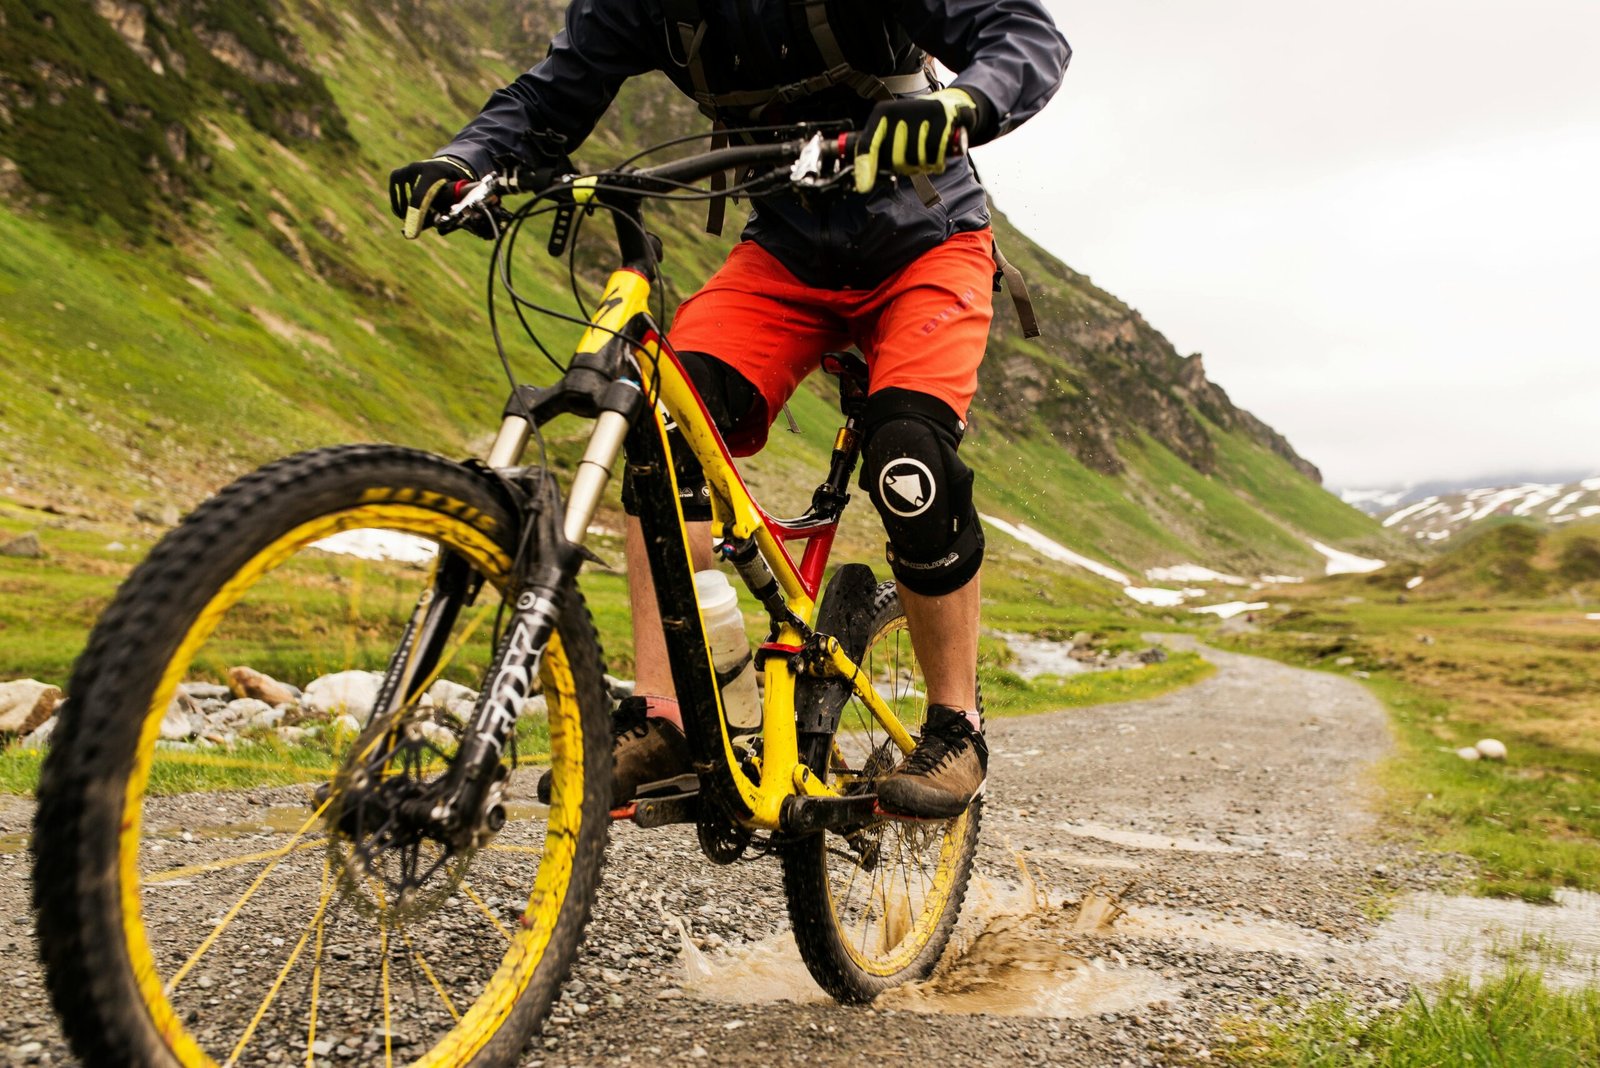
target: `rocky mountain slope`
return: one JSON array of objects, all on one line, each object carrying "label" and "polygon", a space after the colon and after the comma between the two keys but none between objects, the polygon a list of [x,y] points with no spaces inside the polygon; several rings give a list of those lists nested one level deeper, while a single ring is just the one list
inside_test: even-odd
[{"label": "rocky mountain slope", "polygon": [[[503,391],[481,308],[485,248],[467,238],[402,245],[382,193],[388,168],[438,147],[487,94],[542,51],[560,16],[555,0],[469,0],[443,9],[414,0],[97,0],[82,4],[0,1],[0,494],[92,515],[142,502],[148,516],[185,507],[243,469],[295,448],[343,440],[385,438],[461,454],[495,424]],[[1002,298],[968,448],[987,478],[982,507],[1127,568],[1195,561],[1235,571],[1321,569],[1312,540],[1382,554],[1386,538],[1376,525],[1320,488],[1317,469],[1207,378],[1200,355],[1183,356],[1136,311],[1032,243],[1002,217],[996,225],[1008,254],[1027,274],[1047,335],[1025,343]],[[705,125],[662,78],[638,79],[577,158],[594,168],[643,146]],[[796,400],[804,436],[777,435],[765,478],[778,495],[814,483],[833,425],[821,388]],[[728,244],[699,233],[700,208],[674,204],[652,216],[668,247],[666,294],[680,299],[713,269]],[[533,254],[517,269],[528,297],[570,308],[565,269]],[[594,235],[575,261],[592,284],[606,248]],[[525,379],[548,373],[526,344],[514,353]],[[551,348],[570,343],[572,330],[557,323],[540,329]]]}]

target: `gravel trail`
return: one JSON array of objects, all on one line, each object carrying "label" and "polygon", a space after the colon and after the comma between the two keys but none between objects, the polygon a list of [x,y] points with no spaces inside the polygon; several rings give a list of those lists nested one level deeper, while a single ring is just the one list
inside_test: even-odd
[{"label": "gravel trail", "polygon": [[[1219,1018],[1285,1014],[1285,1005],[1338,993],[1377,1007],[1403,996],[1407,986],[1356,960],[1372,902],[1389,890],[1437,883],[1438,873],[1374,834],[1362,776],[1390,745],[1384,710],[1358,683],[1207,649],[1220,671],[1198,686],[1158,699],[994,722],[984,839],[962,929],[933,983],[885,998],[874,1009],[847,1009],[820,1000],[787,944],[777,864],[769,859],[716,869],[700,859],[691,829],[615,828],[600,906],[570,986],[522,1063],[531,1066],[657,1062],[840,1065],[893,1055],[913,1063],[1190,1064],[1224,1041]],[[21,846],[32,803],[0,797],[0,963],[0,1063],[72,1063],[42,993],[27,902],[27,857]],[[334,1065],[371,1063],[376,1046],[350,1039],[328,1053]],[[1113,903],[1127,913],[1108,925],[1086,922],[1095,908],[1114,917]],[[517,792],[531,796],[531,782],[519,774]],[[233,818],[208,797],[220,821]]]}]

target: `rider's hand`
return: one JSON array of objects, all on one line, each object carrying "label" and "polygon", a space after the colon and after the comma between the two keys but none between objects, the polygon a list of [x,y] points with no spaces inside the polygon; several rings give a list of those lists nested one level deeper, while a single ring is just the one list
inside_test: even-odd
[{"label": "rider's hand", "polygon": [[[403,221],[403,236],[408,239],[416,239],[423,230],[434,224],[437,213],[432,207],[441,192],[462,180],[475,181],[478,177],[468,165],[455,157],[441,156],[408,164],[392,171],[389,178],[389,193],[392,213]],[[447,196],[441,207],[447,206],[452,198]]]},{"label": "rider's hand", "polygon": [[886,163],[899,175],[942,173],[952,137],[957,128],[972,129],[978,118],[978,106],[968,93],[958,88],[946,88],[926,95],[881,102],[874,108],[859,138],[854,168],[856,190],[864,194],[870,192],[875,184],[880,164],[880,152],[886,153]]}]

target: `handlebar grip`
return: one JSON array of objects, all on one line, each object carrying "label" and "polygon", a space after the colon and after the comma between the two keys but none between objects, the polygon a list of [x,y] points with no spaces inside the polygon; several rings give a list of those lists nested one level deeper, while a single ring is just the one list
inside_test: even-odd
[{"label": "handlebar grip", "polygon": [[[836,159],[842,163],[853,161],[866,135],[866,131],[848,131],[838,135],[834,146]],[[952,161],[967,154],[968,146],[968,128],[962,124],[954,130],[946,155],[946,161]],[[890,173],[893,169],[886,166],[879,166],[882,173]]]}]

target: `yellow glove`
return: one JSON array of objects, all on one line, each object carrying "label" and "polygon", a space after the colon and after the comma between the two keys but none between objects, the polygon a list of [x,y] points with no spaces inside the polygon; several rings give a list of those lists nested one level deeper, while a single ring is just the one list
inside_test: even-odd
[{"label": "yellow glove", "polygon": [[[943,173],[954,130],[958,128],[971,128],[978,116],[977,105],[968,93],[958,88],[946,88],[926,95],[883,102],[875,107],[862,130],[855,159],[855,183],[858,193],[869,193],[875,185],[880,165],[884,162],[896,173],[902,175]],[[880,150],[887,152],[887,160],[880,160]]]},{"label": "yellow glove", "polygon": [[[433,203],[447,186],[453,188],[460,180],[475,181],[478,176],[463,162],[453,157],[443,156],[406,165],[392,171],[388,182],[392,213],[403,220],[403,237],[413,239],[434,222]],[[453,195],[447,195],[442,203],[446,206],[454,200]]]}]

